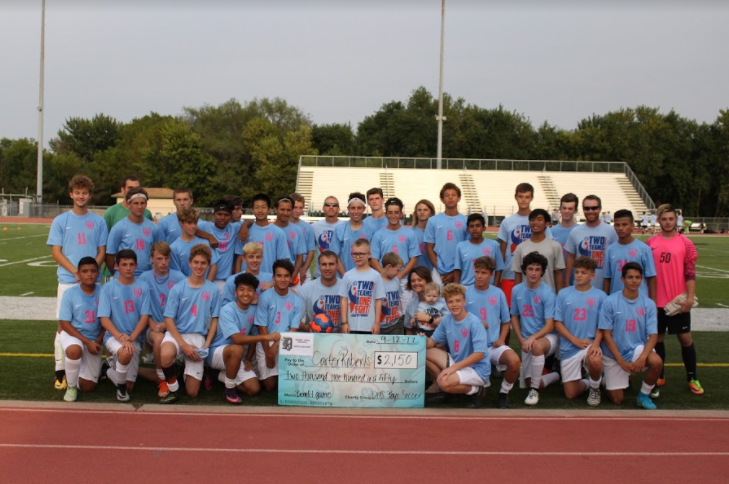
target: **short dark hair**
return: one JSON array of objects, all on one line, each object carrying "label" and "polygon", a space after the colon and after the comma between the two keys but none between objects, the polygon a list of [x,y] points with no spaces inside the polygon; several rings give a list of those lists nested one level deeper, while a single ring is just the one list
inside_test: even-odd
[{"label": "short dark hair", "polygon": [[138,194],[142,194],[145,196],[145,200],[149,201],[149,198],[148,194],[144,188],[140,187],[132,187],[126,192],[125,196],[125,200],[128,204],[130,201],[132,196]]},{"label": "short dark hair", "polygon": [[444,198],[445,191],[448,190],[455,190],[458,196],[461,197],[461,190],[458,186],[451,182],[449,182],[444,184],[440,191],[439,195],[441,200]]},{"label": "short dark hair", "polygon": [[431,271],[426,267],[422,266],[418,266],[411,271],[408,275],[407,289],[412,290],[411,282],[412,274],[416,274],[423,279],[428,283],[433,282]]},{"label": "short dark hair", "polygon": [[253,206],[254,205],[256,201],[262,201],[266,202],[267,205],[270,209],[271,205],[271,200],[269,196],[265,194],[261,193],[257,193],[259,194],[254,195],[251,200],[251,206]]},{"label": "short dark hair", "polygon": [[339,259],[338,255],[334,252],[330,250],[326,249],[328,250],[325,250],[319,255],[317,260],[320,261],[324,257],[334,257],[337,262]]},{"label": "short dark hair", "polygon": [[348,197],[348,201],[347,205],[349,205],[349,200],[356,199],[357,199],[361,200],[364,205],[366,205],[366,196],[364,195],[360,192],[351,192]]},{"label": "short dark hair", "polygon": [[546,271],[548,266],[548,262],[547,258],[543,255],[536,251],[533,251],[525,256],[522,261],[521,269],[523,274],[526,274],[526,270],[528,266],[535,264],[539,264],[542,268],[542,277]]},{"label": "short dark hair", "polygon": [[601,208],[602,206],[600,197],[597,196],[593,194],[586,196],[583,200],[583,208],[584,206],[584,202],[588,200],[592,200],[597,201],[599,207]]},{"label": "short dark hair", "polygon": [[278,259],[273,263],[272,270],[275,275],[275,273],[277,268],[284,268],[292,276],[294,271],[294,266],[289,259]]},{"label": "short dark hair", "polygon": [[643,276],[644,272],[642,267],[639,263],[631,261],[624,265],[621,272],[621,275],[623,278],[627,277],[627,274],[629,270],[636,270],[640,273],[641,277]]},{"label": "short dark hair", "polygon": [[275,208],[279,208],[280,203],[285,202],[287,202],[291,204],[291,205],[293,209],[294,204],[294,200],[288,195],[284,195],[276,199],[275,206]]},{"label": "short dark hair", "polygon": [[474,269],[484,269],[488,270],[493,273],[496,269],[496,262],[494,258],[489,256],[481,256],[473,261],[473,265]]},{"label": "short dark hair", "polygon": [[123,190],[126,186],[127,181],[134,181],[138,182],[140,181],[138,177],[134,175],[129,175],[123,178],[120,186]]},{"label": "short dark hair", "polygon": [[560,208],[563,203],[570,203],[574,202],[575,203],[575,207],[576,209],[579,205],[579,200],[577,196],[573,193],[570,192],[562,196],[560,200]]},{"label": "short dark hair", "polygon": [[249,273],[242,273],[235,277],[234,281],[236,289],[241,285],[246,285],[253,288],[255,291],[259,286],[259,282],[257,278],[253,275]]},{"label": "short dark hair", "polygon": [[486,224],[486,223],[485,219],[482,214],[478,213],[473,213],[467,217],[467,227],[472,223],[470,222],[479,221],[485,228]]},{"label": "short dark hair", "polygon": [[534,192],[534,187],[529,183],[521,183],[516,186],[515,192],[515,196],[520,193],[524,193],[528,192],[532,194],[533,196]]},{"label": "short dark hair", "polygon": [[115,263],[119,263],[123,259],[132,259],[136,263],[138,262],[137,255],[133,250],[129,249],[123,249],[116,253],[114,257]]},{"label": "short dark hair", "polygon": [[193,193],[191,189],[186,187],[179,187],[173,190],[173,198],[178,194],[182,193],[186,193],[189,194],[190,198],[193,198]]},{"label": "short dark hair", "polygon": [[396,197],[390,197],[392,198],[388,198],[384,205],[386,210],[388,206],[394,205],[399,207],[400,211],[402,211],[404,206],[402,200]]},{"label": "short dark hair", "polygon": [[577,268],[583,268],[588,270],[594,273],[597,267],[597,262],[590,257],[586,256],[580,256],[575,260],[574,267]]},{"label": "short dark hair", "polygon": [[528,217],[529,221],[533,220],[537,217],[541,215],[544,219],[547,224],[551,223],[551,217],[549,213],[545,210],[540,208],[538,208],[531,211]]},{"label": "short dark hair", "polygon": [[614,215],[613,216],[613,220],[616,220],[620,218],[629,218],[633,223],[634,221],[634,217],[632,211],[626,209],[622,209],[617,211],[616,211]]},{"label": "short dark hair", "polygon": [[95,258],[87,256],[80,259],[77,266],[77,267],[80,272],[81,267],[87,265],[93,265],[98,269],[99,265]]},{"label": "short dark hair", "polygon": [[217,198],[213,203],[213,208],[214,212],[223,211],[227,212],[232,213],[234,207],[232,203],[225,197]]},{"label": "short dark hair", "polygon": [[382,189],[379,187],[375,187],[370,189],[366,191],[367,198],[372,195],[377,194],[384,198],[384,194]]},{"label": "short dark hair", "polygon": [[242,205],[242,198],[238,196],[234,195],[227,195],[223,197],[223,198],[229,202],[233,207],[241,207]]}]

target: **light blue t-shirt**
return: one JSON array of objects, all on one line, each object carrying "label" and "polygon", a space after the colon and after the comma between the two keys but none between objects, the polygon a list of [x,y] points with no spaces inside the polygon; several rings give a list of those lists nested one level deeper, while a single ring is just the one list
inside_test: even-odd
[{"label": "light blue t-shirt", "polygon": [[158,228],[157,241],[164,241],[171,245],[182,233],[181,226],[178,217],[176,213],[172,213],[162,218],[157,225]]},{"label": "light blue t-shirt", "polygon": [[628,262],[637,262],[643,268],[644,276],[638,291],[643,295],[649,296],[648,285],[647,278],[656,276],[656,270],[652,252],[649,246],[640,240],[635,239],[629,244],[623,245],[618,242],[608,246],[606,252],[605,257],[604,278],[610,278],[610,294],[622,291],[624,287],[621,277],[622,273],[622,269]]},{"label": "light blue t-shirt", "polygon": [[164,317],[173,319],[175,326],[180,334],[196,334],[207,335],[211,318],[218,318],[220,309],[220,297],[218,287],[213,283],[206,280],[202,286],[195,288],[191,287],[187,279],[175,285],[170,291],[165,308]]},{"label": "light blue t-shirt", "polygon": [[382,258],[386,253],[393,252],[399,255],[403,260],[404,265],[407,265],[410,259],[421,255],[417,239],[412,230],[401,226],[398,230],[393,231],[386,227],[374,233],[371,242],[371,257],[377,260],[382,264]]},{"label": "light blue t-shirt", "polygon": [[[189,277],[192,273],[189,263],[189,258],[192,247],[202,244],[210,248],[209,241],[205,239],[196,236],[192,241],[185,241],[179,238],[170,245],[171,251],[170,264],[170,268],[183,273],[185,277]],[[219,264],[220,259],[216,250],[211,248],[212,256],[210,265],[205,274],[206,277],[213,265]]]},{"label": "light blue t-shirt", "polygon": [[380,230],[385,228],[389,223],[388,219],[384,216],[378,219],[376,219],[371,215],[363,219],[363,225],[367,226],[369,231],[373,234]]},{"label": "light blue t-shirt", "polygon": [[203,221],[198,221],[198,228],[212,235],[218,240],[219,246],[212,251],[218,254],[216,280],[226,280],[232,273],[234,262],[236,245],[239,243],[238,234],[242,222],[231,222],[222,229],[217,228],[214,223]]},{"label": "light blue t-shirt", "polygon": [[259,298],[258,306],[255,318],[255,325],[267,328],[267,333],[270,334],[274,332],[283,333],[291,329],[298,330],[302,316],[302,299],[291,290],[284,296],[279,295],[274,288],[264,292]]},{"label": "light blue t-shirt", "polygon": [[523,337],[528,338],[543,329],[546,324],[546,319],[554,318],[554,310],[556,297],[553,289],[545,283],[540,283],[538,287],[532,290],[527,287],[526,282],[523,282],[513,287],[510,314],[519,316],[521,331]]},{"label": "light blue t-shirt", "polygon": [[312,321],[315,315],[325,313],[329,316],[335,326],[340,326],[341,299],[339,295],[341,280],[337,279],[335,284],[330,287],[325,286],[319,278],[305,284],[297,291],[302,301],[304,322],[308,322]]},{"label": "light blue t-shirt", "polygon": [[[218,347],[233,344],[232,335],[239,334],[250,336],[258,334],[254,322],[257,309],[257,306],[251,304],[246,310],[242,309],[234,302],[222,306],[220,313],[216,333],[210,346],[210,350],[206,361],[209,367],[212,365],[213,358],[215,351]],[[246,345],[245,354],[249,351],[251,345]]]},{"label": "light blue t-shirt", "polygon": [[598,264],[595,273],[595,277],[592,281],[592,286],[598,289],[603,289],[605,252],[609,245],[617,242],[617,235],[612,226],[601,222],[600,224],[594,227],[590,227],[585,224],[581,224],[574,228],[571,232],[565,247],[567,252],[574,255],[575,260],[580,256],[584,256],[591,257]]},{"label": "light blue t-shirt", "polygon": [[[477,258],[485,256],[494,258],[496,263],[496,268],[494,272],[504,271],[504,262],[501,254],[499,244],[494,240],[485,238],[480,244],[473,244],[470,240],[466,240],[459,243],[456,248],[455,269],[461,270],[460,284],[467,286],[475,284],[475,275],[474,262]],[[494,282],[495,277],[493,274],[490,280],[490,284]]]},{"label": "light blue t-shirt", "polygon": [[[51,246],[59,246],[63,255],[77,268],[78,262],[84,257],[96,258],[99,247],[107,246],[108,232],[103,218],[89,211],[83,216],[77,215],[70,210],[54,218],[46,245]],[[77,282],[75,276],[59,264],[57,269],[58,283],[63,284],[73,284]],[[101,277],[101,271],[98,276]]]},{"label": "light blue t-shirt", "polygon": [[424,243],[433,243],[435,252],[437,257],[437,268],[440,274],[447,274],[451,272],[455,269],[455,259],[456,247],[458,243],[468,238],[467,227],[467,216],[460,214],[453,216],[448,216],[444,212],[431,217],[428,221],[425,232]]},{"label": "light blue t-shirt", "polygon": [[[129,218],[125,218],[113,226],[108,238],[107,249],[107,254],[116,254],[120,251],[126,249],[131,249],[137,254],[137,268],[135,271],[135,277],[152,268],[150,256],[151,252],[151,247],[157,239],[157,227],[155,223],[146,219],[140,224],[132,222]],[[118,277],[118,271],[115,271],[115,276]]]},{"label": "light blue t-shirt", "polygon": [[152,320],[157,323],[164,323],[164,309],[171,289],[179,282],[187,277],[181,272],[170,268],[168,275],[160,276],[155,275],[154,270],[150,270],[140,275],[138,280],[146,284],[151,292],[150,299],[150,308]]},{"label": "light blue t-shirt", "polygon": [[[394,278],[388,281],[383,281],[385,296],[382,303],[381,312],[380,327],[385,328],[393,325],[401,318],[402,314],[401,304],[402,288],[399,279]],[[379,231],[378,233],[384,232],[386,229]]]},{"label": "light blue t-shirt", "polygon": [[502,325],[510,322],[509,308],[504,293],[500,288],[491,285],[485,290],[479,290],[472,286],[466,287],[466,309],[483,323],[487,324],[488,347],[491,348],[495,340],[499,339]]},{"label": "light blue t-shirt", "polygon": [[433,267],[427,255],[427,251],[424,239],[425,235],[425,231],[421,229],[414,225],[411,230],[412,230],[416,238],[421,254],[418,258],[418,261],[416,267],[425,267],[432,271]]},{"label": "light blue t-shirt", "polygon": [[[222,305],[225,305],[236,300],[235,292],[236,287],[235,284],[235,280],[237,276],[244,273],[245,271],[231,275],[226,281],[223,290],[221,302]],[[273,274],[261,272],[255,278],[260,282],[256,292],[259,297],[264,291],[262,287],[264,283],[273,283]]]},{"label": "light blue t-shirt", "polygon": [[92,341],[96,341],[103,329],[97,316],[97,312],[100,299],[101,286],[97,284],[94,293],[90,295],[85,294],[80,285],[73,286],[65,291],[63,295],[59,312],[59,320],[64,321],[69,321],[74,328],[80,332],[83,336]]},{"label": "light blue t-shirt", "polygon": [[334,231],[337,226],[338,225],[345,222],[339,221],[332,223],[326,222],[326,219],[321,219],[311,225],[315,235],[315,239],[318,249],[315,255],[315,264],[314,277],[316,278],[321,277],[321,274],[318,263],[317,256],[326,250],[331,250],[331,243],[334,236]]},{"label": "light blue t-shirt", "polygon": [[316,236],[312,224],[300,219],[298,223],[292,223],[290,224],[298,228],[300,232],[300,236],[302,237],[306,254],[310,251],[316,251],[317,247]]},{"label": "light blue t-shirt", "polygon": [[354,242],[358,239],[362,239],[371,240],[373,234],[369,228],[363,224],[361,228],[357,230],[352,230],[351,224],[347,222],[337,226],[334,232],[334,237],[330,245],[330,249],[338,255],[344,267],[345,272],[353,269],[355,265],[351,254]]},{"label": "light blue t-shirt", "polygon": [[[649,298],[640,294],[636,300],[629,300],[620,292],[608,296],[603,303],[600,314],[598,328],[604,330],[612,330],[612,337],[623,359],[628,362],[632,361],[633,353],[637,347],[646,343],[650,335],[657,334],[657,321],[656,304]],[[603,352],[606,356],[615,359],[604,341],[601,346]]]},{"label": "light blue t-shirt", "polygon": [[[290,254],[287,243],[287,238],[283,231],[272,223],[265,227],[261,227],[254,223],[249,229],[247,242],[254,242],[259,244],[263,250],[263,256],[260,271],[268,273],[272,273],[272,267],[275,261],[281,259],[290,259]],[[242,255],[242,245],[239,245],[238,253]]]},{"label": "light blue t-shirt", "polygon": [[[131,285],[124,285],[117,279],[113,279],[102,287],[97,313],[99,318],[104,317],[109,318],[119,332],[127,335],[131,335],[143,315],[151,315],[150,302],[150,290],[147,285],[137,279]],[[111,334],[107,332],[104,336],[105,342],[110,338]],[[141,343],[143,331],[136,340]],[[121,224],[117,223],[112,230]]]},{"label": "light blue t-shirt", "polygon": [[[506,242],[506,248],[504,261],[505,267],[502,276],[502,280],[515,280],[515,274],[511,268],[514,253],[523,240],[530,239],[532,234],[531,228],[529,224],[528,215],[520,215],[516,213],[505,218],[500,224],[497,239]],[[554,238],[549,227],[545,231],[546,238]]]},{"label": "light blue t-shirt", "polygon": [[[552,234],[555,240],[561,244],[563,252],[563,258],[566,264],[567,257],[566,244],[569,237],[573,229],[577,226],[576,224],[568,228],[566,228],[558,224],[558,225],[551,227]],[[569,285],[574,285],[574,277],[572,276],[569,280]],[[568,280],[564,277],[565,282]]]},{"label": "light blue t-shirt", "polygon": [[[597,330],[600,311],[603,301],[607,297],[604,291],[591,287],[589,291],[581,292],[573,286],[562,289],[558,294],[555,306],[554,320],[562,322],[570,334],[580,339],[588,339],[594,341]],[[568,340],[560,335],[560,359],[563,361],[576,355],[581,349],[576,347]]]},{"label": "light blue t-shirt", "polygon": [[451,356],[457,364],[476,352],[483,352],[485,357],[471,366],[481,378],[486,385],[489,381],[490,372],[488,339],[484,325],[472,314],[468,313],[465,319],[457,322],[451,314],[447,314],[438,326],[431,337],[435,342],[449,348]]},{"label": "light blue t-shirt", "polygon": [[[418,310],[421,303],[417,294],[409,303],[405,310],[404,319],[404,326],[407,328],[412,328],[417,327],[417,322],[416,325],[411,324],[411,322]],[[448,314],[449,312],[445,300],[441,297],[438,301],[438,306],[442,311],[441,315]]]},{"label": "light blue t-shirt", "polygon": [[[292,264],[295,264],[297,255],[301,255],[305,258],[307,251],[305,238],[297,225],[289,223],[286,227],[280,228],[285,233],[288,253],[287,259],[291,261]],[[295,274],[292,278],[296,278],[299,274]]]},{"label": "light blue t-shirt", "polygon": [[375,303],[377,299],[384,299],[385,295],[384,283],[380,274],[371,267],[368,271],[364,272],[353,269],[345,273],[340,286],[340,296],[348,299],[348,304],[347,308],[350,331],[358,331],[371,332],[375,319]]}]

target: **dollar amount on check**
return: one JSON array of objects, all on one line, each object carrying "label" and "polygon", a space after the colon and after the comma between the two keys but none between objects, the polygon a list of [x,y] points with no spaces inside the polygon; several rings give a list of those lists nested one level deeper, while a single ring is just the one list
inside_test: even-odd
[{"label": "dollar amount on check", "polygon": [[334,407],[423,407],[425,371],[425,337],[416,336],[364,335],[302,333],[284,333],[281,338],[278,357],[279,369],[278,404],[283,405]]}]

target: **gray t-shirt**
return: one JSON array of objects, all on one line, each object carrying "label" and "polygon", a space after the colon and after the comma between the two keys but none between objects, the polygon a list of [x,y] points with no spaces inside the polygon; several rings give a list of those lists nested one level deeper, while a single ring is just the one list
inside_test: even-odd
[{"label": "gray t-shirt", "polygon": [[316,314],[324,313],[328,314],[333,323],[338,327],[340,323],[340,310],[341,308],[339,290],[340,291],[341,282],[338,278],[334,285],[330,287],[325,286],[319,278],[306,283],[296,291],[303,302],[303,314],[304,322],[311,322]]},{"label": "gray t-shirt", "polygon": [[339,296],[348,298],[347,315],[350,331],[361,331],[370,332],[375,321],[375,303],[377,299],[383,299],[385,296],[384,283],[380,274],[372,268],[365,272],[361,272],[355,268],[345,273],[340,286]]},{"label": "gray t-shirt", "polygon": [[565,264],[561,244],[555,240],[547,238],[541,242],[536,243],[529,239],[522,241],[515,251],[513,256],[511,269],[516,273],[522,273],[521,267],[523,259],[527,254],[535,251],[546,257],[548,264],[547,268],[542,278],[543,282],[556,290],[554,275],[554,270],[564,270]]},{"label": "gray t-shirt", "polygon": [[326,222],[326,219],[322,219],[315,222],[311,225],[314,231],[317,248],[315,251],[315,264],[314,277],[317,278],[321,277],[321,274],[318,263],[318,255],[326,250],[330,250],[330,244],[334,234],[334,230],[337,225],[343,221],[338,221],[334,223],[330,223]]}]

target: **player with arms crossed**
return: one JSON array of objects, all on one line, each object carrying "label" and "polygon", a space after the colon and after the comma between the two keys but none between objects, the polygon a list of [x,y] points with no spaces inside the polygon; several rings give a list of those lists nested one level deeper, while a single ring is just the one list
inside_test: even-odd
[{"label": "player with arms crossed", "polygon": [[[589,387],[587,402],[589,406],[597,406],[601,403],[600,384],[603,371],[602,354],[600,347],[602,333],[597,330],[601,306],[606,296],[604,292],[591,286],[591,281],[595,274],[596,261],[581,255],[575,262],[575,285],[562,289],[558,294],[555,307],[555,327],[560,336],[559,346],[561,366],[561,373],[565,395],[570,400],[582,395]],[[588,369],[589,379],[582,379],[582,368]]]},{"label": "player with arms crossed", "polygon": [[185,354],[185,382],[186,392],[189,397],[195,398],[198,394],[203,377],[204,359],[216,333],[220,308],[220,295],[216,285],[204,278],[212,258],[212,250],[206,245],[200,244],[191,248],[189,261],[192,272],[188,278],[175,285],[170,292],[164,312],[165,322],[167,329],[160,351],[162,368],[168,382],[169,394],[159,402],[170,405],[178,400],[179,383],[174,365],[177,355],[181,353]]},{"label": "player with arms crossed", "polygon": [[59,320],[54,342],[55,370],[55,388],[59,390],[66,388],[64,368],[64,354],[61,342],[60,308],[64,292],[81,281],[77,268],[80,260],[85,257],[95,258],[99,266],[104,262],[108,235],[106,225],[101,217],[89,211],[87,206],[94,189],[93,183],[87,176],[76,176],[69,181],[69,195],[73,203],[73,209],[56,217],[52,223],[47,243],[51,248],[52,257],[58,264],[57,274],[58,278],[56,316]]},{"label": "player with arms crossed", "polygon": [[[657,289],[655,302],[658,308],[658,340],[655,350],[665,363],[666,353],[664,343],[665,333],[676,334],[681,347],[682,358],[686,370],[689,390],[694,394],[702,395],[704,390],[697,377],[697,359],[695,347],[690,333],[691,327],[691,309],[693,305],[696,288],[696,263],[698,256],[695,246],[689,239],[677,232],[677,218],[675,209],[669,203],[659,206],[657,213],[661,232],[647,240],[647,245],[651,248],[657,275]],[[657,386],[665,384],[665,376],[661,373]],[[668,314],[672,306],[675,311]]]},{"label": "player with arms crossed", "polygon": [[650,394],[663,368],[663,362],[654,350],[657,339],[657,320],[655,303],[648,297],[640,294],[639,288],[643,278],[643,268],[635,262],[629,262],[622,268],[623,290],[607,297],[603,304],[600,312],[599,327],[603,334],[602,351],[607,393],[610,400],[617,405],[623,404],[624,390],[629,386],[629,376],[646,371],[637,402],[638,406],[652,410],[657,408],[651,399]]},{"label": "player with arms crossed", "polygon": [[102,363],[101,357],[103,338],[103,330],[97,316],[97,312],[101,288],[97,283],[99,275],[99,263],[92,257],[84,257],[79,261],[77,273],[81,283],[64,292],[60,309],[61,343],[65,361],[67,388],[63,399],[68,402],[77,401],[78,391],[89,392],[94,390],[98,381]]}]

